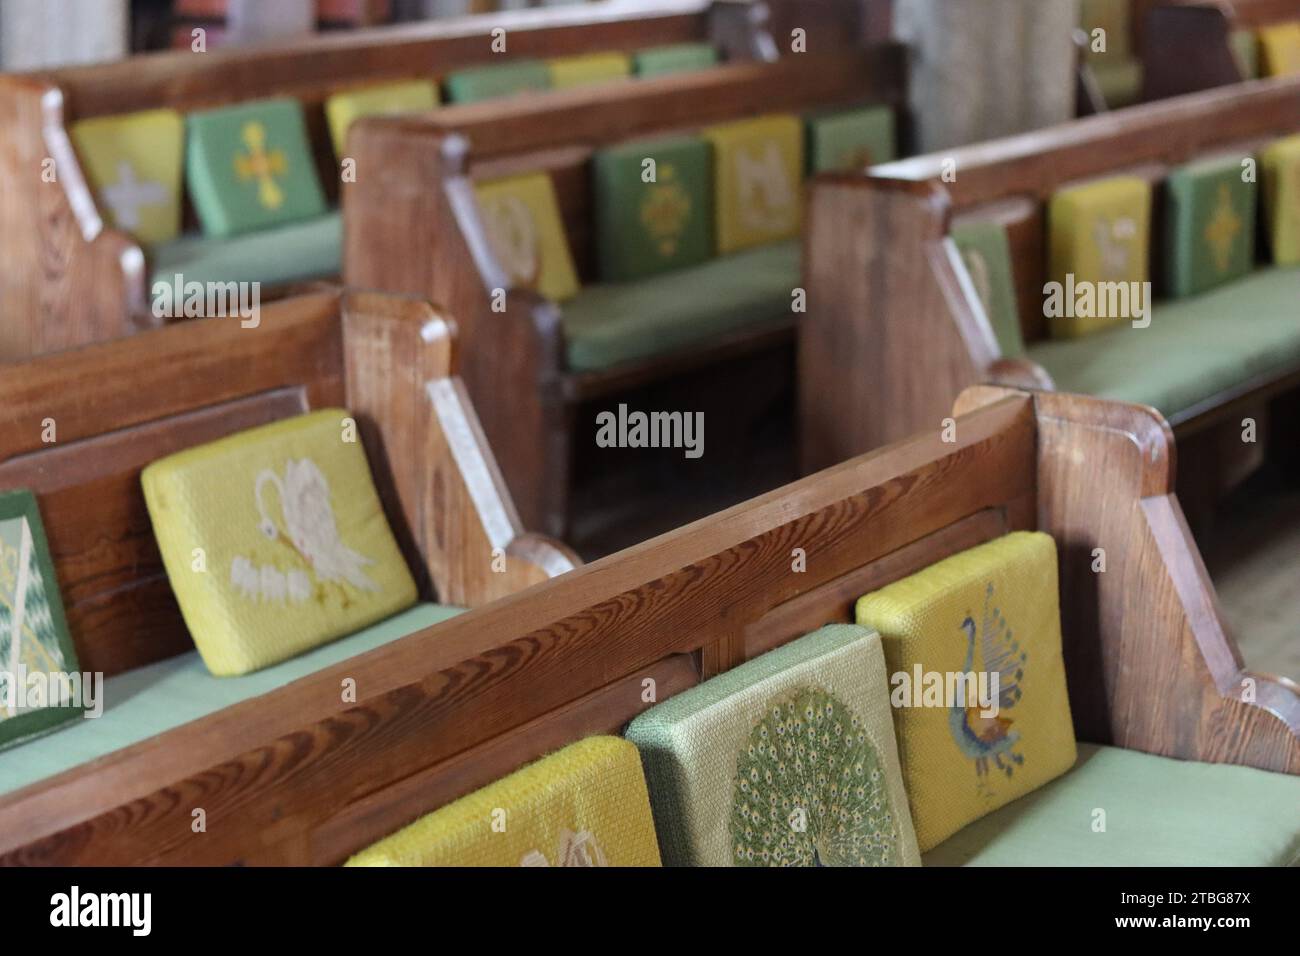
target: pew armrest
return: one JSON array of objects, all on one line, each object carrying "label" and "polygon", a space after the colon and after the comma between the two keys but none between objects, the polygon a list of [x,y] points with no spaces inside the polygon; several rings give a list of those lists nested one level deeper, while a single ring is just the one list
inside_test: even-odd
[{"label": "pew armrest", "polygon": [[[581,562],[565,546],[525,532],[462,382],[454,374],[454,323],[418,300],[362,292],[344,297],[344,341],[348,402],[364,433],[379,489],[389,515],[407,518],[395,530],[423,593],[445,603],[471,607],[486,603],[576,567]],[[423,436],[413,442],[404,436]]]},{"label": "pew armrest", "polygon": [[[1184,760],[1239,764],[1300,775],[1300,689],[1290,680],[1254,674],[1246,670],[1173,490],[1175,451],[1171,428],[1153,408],[1040,390],[1033,393],[1038,429],[1038,526],[1058,541],[1064,658],[1077,737]],[[978,386],[965,390],[956,403],[957,415],[1016,393],[1000,386]]]},{"label": "pew armrest", "polygon": [[1054,389],[1054,383],[1047,371],[1031,360],[1024,358],[1011,359],[1007,358],[998,358],[987,366],[983,379],[989,383],[1015,388],[1050,391]]}]

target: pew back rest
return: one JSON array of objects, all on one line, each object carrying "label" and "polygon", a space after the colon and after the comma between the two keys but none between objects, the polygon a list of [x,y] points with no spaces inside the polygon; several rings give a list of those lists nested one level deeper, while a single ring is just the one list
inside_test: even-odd
[{"label": "pew back rest", "polygon": [[[1253,151],[1274,139],[1295,132],[1300,114],[1300,78],[1280,78],[1128,109],[1113,115],[1088,118],[1071,124],[938,154],[902,160],[874,168],[864,187],[892,190],[929,190],[936,198],[927,210],[938,236],[947,235],[954,221],[990,218],[1005,225],[1011,252],[1017,302],[1025,342],[1037,341],[1048,336],[1042,308],[1043,287],[1047,279],[1047,202],[1061,186],[1086,180],[1130,174],[1156,183],[1173,168],[1206,155],[1234,150]],[[956,180],[944,181],[945,161],[956,162]]]},{"label": "pew back rest", "polygon": [[[86,669],[112,675],[189,650],[192,645],[163,568],[140,486],[140,470],[158,458],[238,431],[322,407],[345,406],[355,414],[387,515],[424,599],[470,605],[570,567],[568,552],[521,536],[518,521],[451,368],[452,325],[420,303],[327,291],[285,300],[262,310],[258,327],[243,328],[239,319],[209,319],[9,365],[0,378],[0,488],[30,488],[37,495],[79,660]],[[508,575],[489,574],[493,547],[515,551],[517,567]]]},{"label": "pew back rest", "polygon": [[[206,719],[201,733],[175,731],[111,756],[96,766],[0,798],[0,857],[10,862],[254,862],[335,863],[419,816],[581,736],[614,732],[647,706],[826,623],[849,620],[856,597],[1009,530],[1033,527],[1053,534],[1060,559],[1062,628],[1072,714],[1079,738],[1160,754],[1300,773],[1300,698],[1294,685],[1260,676],[1256,701],[1240,700],[1241,664],[1171,489],[1175,461],[1169,428],[1149,409],[1065,395],[980,388],[966,392],[955,410],[955,442],[931,431],[850,461],[529,590],[468,613]],[[176,792],[205,800],[210,836],[188,839],[189,803]],[[343,676],[356,680],[357,703],[340,705],[336,688]],[[1109,549],[1106,574],[1091,570],[1097,546]],[[203,785],[219,766],[220,789]]]},{"label": "pew back rest", "polygon": [[1247,78],[1233,48],[1233,35],[1300,20],[1300,0],[1149,0],[1136,25],[1144,63],[1144,99],[1154,100],[1239,82]]}]

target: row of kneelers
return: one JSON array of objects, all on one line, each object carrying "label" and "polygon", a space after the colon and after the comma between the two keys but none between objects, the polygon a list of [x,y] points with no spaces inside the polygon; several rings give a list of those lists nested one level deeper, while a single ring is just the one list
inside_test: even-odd
[{"label": "row of kneelers", "polygon": [[[300,101],[288,98],[259,100],[222,108],[194,111],[185,116],[172,109],[153,109],[131,114],[91,118],[73,123],[70,133],[111,221],[151,246],[174,240],[181,232],[181,185],[183,173],[204,235],[226,237],[325,214],[326,202],[317,177]],[[633,76],[648,77],[712,66],[718,62],[717,50],[705,43],[685,43],[625,53],[595,53],[545,60],[516,59],[497,65],[467,68],[447,75],[443,81],[446,100],[456,105],[527,91],[561,89]],[[349,126],[358,118],[434,109],[443,98],[434,79],[413,79],[338,91],[325,100],[325,113],[335,154],[342,160]],[[232,183],[250,185],[252,198],[240,201],[228,194]]]},{"label": "row of kneelers", "polygon": [[[829,625],[647,709],[626,728],[625,739],[598,737],[582,740],[425,817],[353,857],[349,865],[887,865],[910,865],[963,827],[1069,770],[1077,758],[1061,653],[1055,543],[1044,533],[1017,532],[959,554],[860,599],[856,625]],[[927,671],[996,673],[999,679],[977,701],[890,707],[900,682],[889,675],[910,672],[923,662]]]}]

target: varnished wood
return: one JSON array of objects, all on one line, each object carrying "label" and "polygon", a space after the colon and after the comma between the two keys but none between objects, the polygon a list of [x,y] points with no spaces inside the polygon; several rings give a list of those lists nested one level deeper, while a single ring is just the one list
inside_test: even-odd
[{"label": "varnished wood", "polygon": [[[989,219],[1006,225],[1024,337],[1029,343],[1046,336],[1042,305],[1046,268],[1046,203],[1065,184],[1108,175],[1132,174],[1155,180],[1175,166],[1223,150],[1254,147],[1269,138],[1293,132],[1300,112],[1300,78],[1293,77],[1243,84],[1123,110],[1032,133],[874,167],[869,174],[819,177],[812,186],[805,252],[809,310],[799,326],[801,440],[804,470],[813,470],[921,429],[938,427],[945,407],[967,386],[983,381],[1050,389],[1051,378],[1028,358],[1009,362],[1001,355],[980,303],[948,241],[955,220]],[[1180,414],[1172,423],[1181,440],[1231,420],[1239,409],[1296,387],[1300,366],[1290,365],[1257,377]],[[950,160],[956,175],[943,175]]]},{"label": "varnished wood", "polygon": [[167,581],[139,483],[140,469],[156,459],[244,429],[317,408],[347,405],[360,420],[386,509],[428,599],[472,606],[571,568],[575,560],[565,548],[524,534],[452,368],[452,325],[424,305],[372,295],[342,297],[332,290],[263,307],[260,326],[246,329],[233,319],[202,320],[4,366],[0,381],[0,488],[29,487],[37,496],[81,665],[111,675],[180,653],[192,646]]},{"label": "varnished wood", "polygon": [[[1147,409],[1075,397],[983,387],[964,393],[955,412],[954,442],[928,432],[859,458],[183,727],[0,799],[0,858],[9,863],[330,863],[344,858],[385,832],[573,738],[616,728],[645,708],[643,676],[659,674],[659,690],[688,687],[698,679],[695,656],[732,664],[829,620],[843,620],[855,589],[873,587],[1011,528],[1035,527],[1054,535],[1061,559],[1063,626],[1072,708],[1080,738],[1191,760],[1222,761],[1300,774],[1300,692],[1287,682],[1261,678],[1254,704],[1236,696],[1241,666],[1171,492],[1173,454],[1168,427]],[[1107,548],[1107,571],[1093,576],[1089,562],[1094,546]],[[356,681],[357,703],[341,704],[337,688],[345,677]],[[207,833],[193,835],[190,810],[206,811]],[[791,567],[792,549],[806,550],[805,571]]]},{"label": "varnished wood", "polygon": [[1151,41],[1142,43],[1143,75],[1143,99],[1154,100],[1246,81],[1231,44],[1231,35],[1238,30],[1254,31],[1262,27],[1300,20],[1300,0],[1163,0],[1148,5],[1141,33]]},{"label": "varnished wood", "polygon": [[[553,177],[568,239],[584,281],[594,279],[588,159],[596,149],[641,137],[696,130],[708,124],[780,110],[795,111],[873,101],[902,108],[904,69],[901,49],[888,45],[868,52],[840,51],[814,57],[792,56],[775,63],[739,63],[691,74],[450,108],[416,116],[365,119],[354,125],[349,145],[358,162],[358,181],[344,186],[345,280],[350,286],[415,295],[443,305],[457,317],[463,344],[462,373],[526,525],[568,538],[574,438],[572,419],[576,402],[655,382],[746,355],[765,356],[789,347],[791,320],[737,332],[672,353],[598,372],[575,373],[565,365],[560,306],[513,286],[490,249],[473,194],[474,181],[526,170],[544,170]],[[492,293],[504,289],[504,312]]]},{"label": "varnished wood", "polygon": [[[76,120],[162,107],[186,112],[267,97],[291,96],[302,102],[318,171],[327,196],[336,197],[340,178],[324,115],[324,102],[333,92],[368,84],[421,77],[438,81],[450,71],[499,57],[520,58],[634,49],[677,42],[710,41],[734,61],[775,54],[764,31],[762,12],[739,0],[659,0],[649,5],[612,1],[561,9],[513,11],[480,18],[405,25],[206,52],[176,51],[144,55],[112,63],[0,76],[0,171],[7,185],[0,193],[0,300],[5,304],[6,320],[0,328],[0,360],[27,356],[123,335],[161,323],[150,312],[146,250],[127,233],[107,227],[68,134]],[[492,53],[492,29],[506,29],[507,54]],[[53,159],[57,179],[43,180],[45,159]],[[290,290],[264,288],[263,303]],[[187,205],[186,226],[198,228]]]}]

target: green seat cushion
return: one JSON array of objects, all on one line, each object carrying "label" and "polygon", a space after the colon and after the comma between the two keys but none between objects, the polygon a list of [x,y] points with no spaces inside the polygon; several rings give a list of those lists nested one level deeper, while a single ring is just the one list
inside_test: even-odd
[{"label": "green seat cushion", "polygon": [[328,207],[318,179],[301,106],[295,98],[251,101],[237,106],[191,113],[187,120],[186,176],[189,192],[205,234],[212,236],[229,236],[323,215]]},{"label": "green seat cushion", "polygon": [[808,116],[806,125],[809,172],[813,174],[836,171],[851,171],[896,159],[896,141],[893,110],[886,105],[858,109],[821,112]]},{"label": "green seat cushion", "polygon": [[191,234],[157,246],[152,251],[151,287],[159,281],[174,285],[174,276],[179,273],[185,282],[261,282],[269,285],[338,275],[341,267],[342,215],[336,211],[308,220],[231,238],[217,238]]},{"label": "green seat cushion", "polygon": [[1166,181],[1165,224],[1164,233],[1167,293],[1174,298],[1196,294],[1245,276],[1251,271],[1254,260],[1256,182],[1243,179],[1243,162],[1248,156],[1229,155],[1185,165],[1171,172]]},{"label": "green seat cushion", "polygon": [[273,690],[325,668],[445,620],[460,612],[457,608],[422,603],[349,636],[257,672],[238,677],[212,677],[195,650],[106,679],[103,688],[104,710],[99,718],[75,720],[54,733],[0,753],[0,793],[14,790]]},{"label": "green seat cushion", "polygon": [[[598,151],[592,165],[596,213],[595,217],[599,272],[604,281],[626,281],[702,263],[712,255],[712,223],[711,156],[708,144],[699,138],[675,138],[622,145]],[[654,160],[654,181],[646,182],[647,160]]]},{"label": "green seat cushion", "polygon": [[1090,65],[1107,108],[1116,109],[1137,103],[1141,98],[1143,75],[1141,62],[1134,59],[1111,59],[1108,55],[1107,59],[1091,61]]},{"label": "green seat cushion", "polygon": [[924,866],[1273,866],[1300,863],[1300,777],[1231,765],[1181,761],[1113,747],[1079,743],[1075,768],[1043,787],[970,824],[923,856]]},{"label": "green seat cushion", "polygon": [[449,74],[445,80],[447,99],[454,103],[468,103],[530,91],[548,90],[551,86],[550,71],[542,60],[519,60],[501,64],[470,68]]},{"label": "green seat cushion", "polygon": [[644,77],[660,76],[673,73],[710,68],[718,62],[718,54],[714,47],[706,43],[682,43],[643,49],[634,54],[634,70],[637,75]]},{"label": "green seat cushion", "polygon": [[975,220],[966,223],[954,225],[950,234],[962,258],[973,286],[983,305],[1002,355],[1008,358],[1019,358],[1025,351],[1014,284],[1013,268],[1009,243],[1004,225],[990,220]]},{"label": "green seat cushion", "polygon": [[1156,303],[1149,328],[1135,330],[1127,320],[1110,329],[1077,339],[1036,342],[1029,346],[1028,356],[1047,370],[1059,390],[1151,405],[1169,418],[1226,389],[1300,361],[1300,332],[1296,304],[1300,291],[1300,268],[1272,268],[1254,270],[1249,276],[1194,297]]},{"label": "green seat cushion", "polygon": [[589,285],[562,308],[569,368],[579,371],[605,369],[621,363],[658,355],[752,325],[791,314],[792,291],[801,284],[800,264],[801,246],[797,240],[756,247],[695,266],[632,282]]}]

